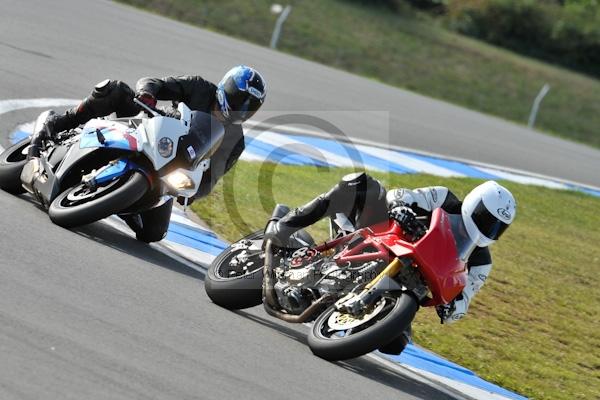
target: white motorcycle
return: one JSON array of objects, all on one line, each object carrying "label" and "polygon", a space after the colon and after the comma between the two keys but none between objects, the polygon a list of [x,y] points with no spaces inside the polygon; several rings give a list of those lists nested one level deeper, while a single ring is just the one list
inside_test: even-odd
[{"label": "white motorcycle", "polygon": [[[208,113],[190,110],[183,102],[178,105],[179,119],[166,116],[160,111],[135,100],[145,110],[148,116],[141,112],[137,117],[113,119],[92,119],[82,127],[59,134],[57,138],[44,140],[40,159],[26,160],[30,139],[26,139],[5,150],[0,156],[0,188],[14,194],[30,192],[47,208],[50,219],[55,223],[64,227],[73,227],[90,223],[115,214],[122,216],[135,215],[156,208],[175,197],[189,199],[196,193],[201,183],[203,174],[210,166],[210,157],[222,142],[224,131],[222,123]],[[34,129],[39,130],[49,114],[49,110],[38,117]]]}]

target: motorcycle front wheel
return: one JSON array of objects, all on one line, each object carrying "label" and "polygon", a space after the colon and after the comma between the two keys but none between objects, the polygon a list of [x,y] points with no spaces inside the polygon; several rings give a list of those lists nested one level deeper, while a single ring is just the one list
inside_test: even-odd
[{"label": "motorcycle front wheel", "polygon": [[418,309],[418,304],[412,296],[405,294],[396,295],[390,294],[382,297],[373,307],[370,311],[359,317],[337,311],[335,305],[328,308],[316,319],[308,335],[308,344],[312,352],[319,357],[331,361],[350,359],[366,354],[388,344],[398,337],[402,332],[413,320]]},{"label": "motorcycle front wheel", "polygon": [[27,156],[26,149],[29,145],[32,139],[28,138],[6,149],[0,156],[0,188],[5,191],[14,194],[21,194],[25,192],[25,190],[22,186],[20,177],[24,166],[27,162]]},{"label": "motorcycle front wheel", "polygon": [[67,228],[88,224],[118,213],[134,204],[146,194],[150,187],[148,180],[141,172],[135,171],[132,173],[118,178],[104,185],[92,189],[82,184],[79,184],[64,191],[53,200],[48,211],[51,220],[58,225]]}]

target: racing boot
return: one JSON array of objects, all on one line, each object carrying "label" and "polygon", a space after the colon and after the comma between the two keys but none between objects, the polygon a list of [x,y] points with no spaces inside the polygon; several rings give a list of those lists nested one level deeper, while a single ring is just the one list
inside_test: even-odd
[{"label": "racing boot", "polygon": [[410,325],[405,329],[399,337],[395,339],[391,342],[377,350],[382,353],[392,355],[399,355],[404,350],[408,343],[410,343],[412,335],[412,329]]},{"label": "racing boot", "polygon": [[137,240],[147,243],[156,242],[161,240],[166,236],[169,226],[173,203],[173,199],[165,197],[159,201],[157,205],[150,209],[140,213],[123,215],[117,215],[135,232]]},{"label": "racing boot", "polygon": [[36,158],[40,158],[40,150],[44,140],[50,137],[53,137],[54,125],[54,119],[55,115],[54,111],[50,111],[46,113],[46,117],[44,121],[40,124],[40,119],[43,118],[43,114],[39,116],[35,126],[39,128],[33,132],[31,139],[31,143],[28,152],[28,159]]},{"label": "racing boot", "polygon": [[79,107],[67,111],[63,115],[58,115],[51,111],[50,111],[46,119],[39,129],[33,133],[28,153],[28,158],[39,157],[41,148],[44,140],[51,139],[55,140],[58,134],[59,133],[79,126],[81,118],[78,114]]},{"label": "racing boot", "polygon": [[73,128],[79,125],[74,116],[76,109],[67,111],[64,115],[57,115],[52,111],[48,111],[44,120],[44,114],[40,115],[36,124],[37,129],[33,132],[28,150],[27,162],[23,168],[21,175],[21,181],[23,186],[29,193],[36,194],[35,183],[39,181],[45,181],[44,169],[40,157],[40,152],[45,139],[56,139],[57,133]]}]

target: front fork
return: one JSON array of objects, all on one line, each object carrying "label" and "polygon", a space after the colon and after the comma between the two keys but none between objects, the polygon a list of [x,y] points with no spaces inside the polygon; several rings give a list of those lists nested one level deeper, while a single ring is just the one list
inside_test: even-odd
[{"label": "front fork", "polygon": [[148,178],[149,178],[148,174],[138,165],[128,158],[119,158],[121,159],[114,160],[97,170],[94,170],[89,174],[82,176],[82,183],[88,187],[93,188],[104,183],[111,181],[125,174],[130,171],[135,170],[142,172]]},{"label": "front fork", "polygon": [[[400,284],[393,278],[399,275],[404,268],[409,268],[414,269],[412,262],[409,260],[404,260],[396,257],[385,269],[366,285],[362,291],[358,294],[350,293],[336,302],[336,308],[340,311],[348,313],[357,316],[361,314],[385,293],[395,291],[412,293],[415,296],[419,303],[428,296],[428,288],[424,285],[413,285],[409,288]],[[418,272],[416,271],[410,271],[411,275]]]}]

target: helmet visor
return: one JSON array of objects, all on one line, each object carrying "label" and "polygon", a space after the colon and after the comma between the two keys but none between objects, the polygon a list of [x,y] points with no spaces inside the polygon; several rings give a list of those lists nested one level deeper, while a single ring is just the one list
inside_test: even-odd
[{"label": "helmet visor", "polygon": [[226,82],[223,86],[218,89],[217,95],[221,109],[227,121],[231,123],[240,123],[245,121],[252,117],[261,106],[264,98],[258,98],[247,91],[243,91],[236,88],[234,82]]},{"label": "helmet visor", "polygon": [[500,220],[490,212],[481,200],[475,208],[472,215],[472,218],[479,231],[490,240],[497,240],[502,235],[509,225]]}]

